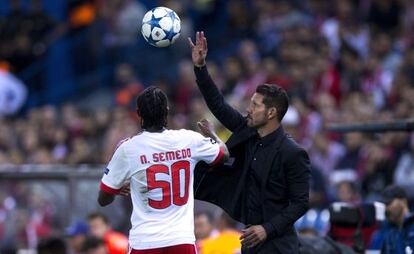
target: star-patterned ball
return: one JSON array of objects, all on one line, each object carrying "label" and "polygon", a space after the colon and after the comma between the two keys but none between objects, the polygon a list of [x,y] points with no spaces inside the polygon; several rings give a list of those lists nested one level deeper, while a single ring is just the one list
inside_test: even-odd
[{"label": "star-patterned ball", "polygon": [[158,47],[166,47],[174,43],[177,38],[179,37],[181,29],[181,23],[180,19],[176,13],[172,10],[168,8],[164,7],[156,7],[151,10],[147,12],[143,18],[141,31],[143,36],[147,42],[153,46]]}]

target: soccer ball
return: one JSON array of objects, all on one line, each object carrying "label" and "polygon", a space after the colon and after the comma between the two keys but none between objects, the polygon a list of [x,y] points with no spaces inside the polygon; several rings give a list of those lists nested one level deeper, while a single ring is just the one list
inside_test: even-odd
[{"label": "soccer ball", "polygon": [[180,36],[181,24],[180,18],[178,16],[174,11],[168,8],[164,7],[155,7],[144,15],[142,22],[142,26],[141,31],[143,36],[147,42],[153,46],[158,47],[166,47],[174,43],[176,39]]}]

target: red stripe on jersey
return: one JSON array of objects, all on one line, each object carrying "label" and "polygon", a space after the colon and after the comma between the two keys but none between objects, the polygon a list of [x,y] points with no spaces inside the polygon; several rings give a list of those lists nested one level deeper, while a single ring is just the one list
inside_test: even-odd
[{"label": "red stripe on jersey", "polygon": [[106,185],[102,182],[100,184],[100,190],[104,192],[112,194],[117,195],[119,194],[121,189],[115,189],[110,187]]},{"label": "red stripe on jersey", "polygon": [[220,148],[219,152],[215,160],[211,163],[210,162],[210,166],[212,166],[216,164],[220,161],[224,154],[224,153],[221,147]]}]

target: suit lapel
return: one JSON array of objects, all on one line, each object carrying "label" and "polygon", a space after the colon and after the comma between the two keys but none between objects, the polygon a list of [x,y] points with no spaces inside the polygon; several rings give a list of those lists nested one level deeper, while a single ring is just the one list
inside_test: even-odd
[{"label": "suit lapel", "polygon": [[280,158],[280,154],[278,154],[281,148],[282,143],[286,137],[286,135],[281,125],[277,131],[277,135],[276,140],[272,143],[268,153],[266,154],[266,158],[271,158],[273,159],[264,165],[263,164],[264,170],[264,176],[262,180],[262,190],[264,190],[265,189],[268,178],[269,175],[272,168],[275,164],[275,160],[279,159]]}]

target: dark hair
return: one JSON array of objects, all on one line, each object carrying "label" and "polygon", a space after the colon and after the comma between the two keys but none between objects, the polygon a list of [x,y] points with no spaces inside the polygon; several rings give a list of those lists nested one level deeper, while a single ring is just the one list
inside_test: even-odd
[{"label": "dark hair", "polygon": [[266,107],[266,108],[275,107],[277,110],[277,119],[281,122],[288,109],[289,103],[288,95],[284,89],[276,85],[264,84],[260,85],[256,88],[256,93],[258,93],[264,96],[263,101],[263,102]]},{"label": "dark hair", "polygon": [[390,185],[386,187],[385,188],[381,193],[381,199],[380,201],[387,205],[391,203],[394,199],[408,199],[407,193],[406,193],[405,189],[397,185]]},{"label": "dark hair", "polygon": [[109,225],[109,221],[108,217],[104,214],[99,212],[95,212],[88,215],[88,220],[99,219],[97,218],[102,219],[102,220],[105,224]]},{"label": "dark hair", "polygon": [[83,252],[86,252],[90,250],[93,250],[101,246],[105,246],[105,242],[103,239],[92,236],[90,236],[86,238],[81,248]]},{"label": "dark hair", "polygon": [[152,86],[147,88],[138,96],[136,101],[137,105],[137,112],[143,120],[142,125],[142,129],[153,128],[159,130],[167,126],[168,105],[168,101],[167,97],[163,91],[156,87]]},{"label": "dark hair", "polygon": [[37,253],[40,254],[65,254],[66,252],[66,245],[64,240],[60,238],[56,237],[52,237],[50,238],[44,239],[39,242],[37,246]]}]

